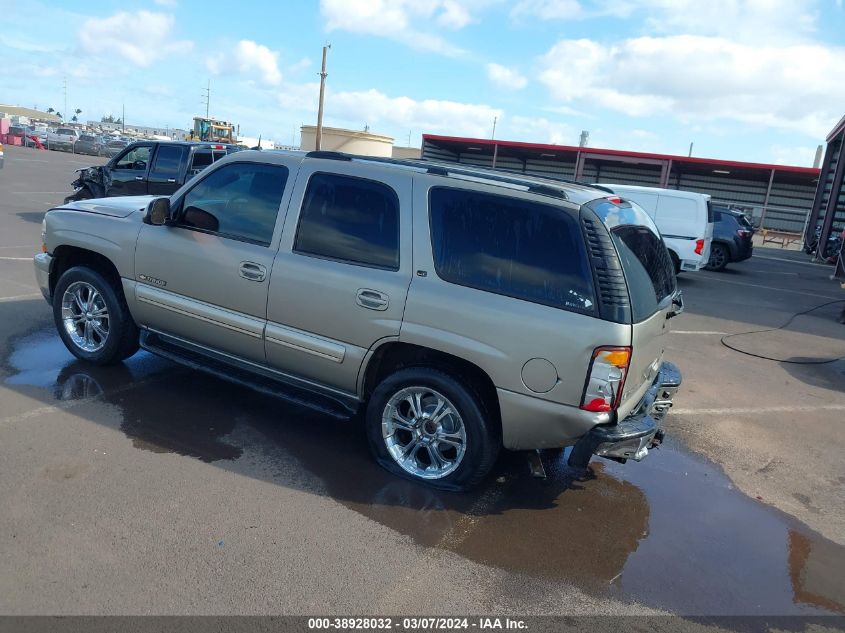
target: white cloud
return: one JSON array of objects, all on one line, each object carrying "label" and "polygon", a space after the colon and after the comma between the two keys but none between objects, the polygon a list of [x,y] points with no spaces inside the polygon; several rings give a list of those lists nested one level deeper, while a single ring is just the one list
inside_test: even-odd
[{"label": "white cloud", "polygon": [[292,64],[287,68],[287,72],[294,74],[300,73],[310,67],[312,63],[312,60],[306,57],[307,58],[303,58]]},{"label": "white cloud", "polygon": [[90,54],[107,54],[120,56],[138,66],[145,67],[171,55],[190,51],[193,45],[191,41],[176,41],[173,34],[174,19],[172,15],[141,10],[133,13],[122,11],[105,18],[88,18],[82,25],[77,36],[83,51]]},{"label": "white cloud", "polygon": [[830,80],[845,68],[845,49],[817,44],[767,45],[750,45],[726,38],[679,35],[664,37],[646,37],[623,40],[611,45],[585,39],[558,41],[540,60],[540,79],[548,88],[552,97],[564,105],[599,106],[633,116],[672,116],[683,122],[691,124],[715,120],[728,120],[798,132],[822,138],[836,119],[845,97],[845,85]]},{"label": "white cloud", "polygon": [[522,90],[527,84],[527,78],[514,69],[495,63],[488,63],[486,66],[486,72],[489,79],[498,87],[509,90]]},{"label": "white cloud", "polygon": [[812,167],[817,147],[803,146],[785,146],[776,144],[770,147],[771,162],[775,164],[788,165],[795,165],[799,166]]},{"label": "white cloud", "polygon": [[231,52],[219,54],[207,60],[206,64],[211,73],[218,74],[243,73],[247,74],[254,73],[258,74],[263,82],[271,86],[278,85],[282,79],[282,75],[278,65],[279,53],[270,49],[266,46],[250,40],[240,40]]},{"label": "white cloud", "polygon": [[585,16],[583,8],[578,0],[521,0],[511,9],[511,17],[516,18],[538,18],[543,20],[566,19],[572,19]]},{"label": "white cloud", "polygon": [[646,25],[650,31],[662,34],[682,33],[701,35],[713,35],[736,38],[745,42],[769,42],[774,39],[781,43],[798,40],[815,29],[818,16],[816,8],[817,0],[708,0],[704,3],[700,0],[625,0],[618,6],[626,6],[631,9],[646,12]]},{"label": "white cloud", "polygon": [[403,96],[391,97],[374,89],[360,92],[342,92],[330,95],[326,105],[328,115],[350,121],[357,121],[370,125],[374,130],[381,124],[398,130],[419,129],[434,132],[449,132],[457,135],[478,136],[489,136],[495,116],[502,118],[502,111],[487,105],[462,103],[454,101],[430,99],[418,100]]},{"label": "white cloud", "polygon": [[578,135],[572,127],[563,123],[550,121],[544,118],[538,118],[515,115],[508,119],[502,127],[507,134],[526,142],[534,142],[551,144],[570,145],[577,145]]},{"label": "white cloud", "polygon": [[[488,105],[433,99],[418,100],[405,96],[392,97],[374,89],[363,91],[328,91],[325,102],[325,118],[333,124],[361,130],[367,124],[374,133],[394,134],[398,138],[405,138],[409,129],[469,136],[490,136],[494,118],[502,120],[503,111]],[[277,100],[280,107],[316,119],[319,83],[288,85],[279,93]]]},{"label": "white cloud", "polygon": [[357,0],[321,0],[320,9],[328,31],[340,30],[367,35],[373,35],[393,40],[419,50],[454,56],[464,55],[466,51],[448,41],[436,33],[437,27],[455,30],[461,29],[476,20],[476,14],[488,6],[501,0]]}]

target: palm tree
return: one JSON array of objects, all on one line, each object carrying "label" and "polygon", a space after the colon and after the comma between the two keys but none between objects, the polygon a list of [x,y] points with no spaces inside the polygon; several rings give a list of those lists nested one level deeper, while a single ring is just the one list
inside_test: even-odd
[{"label": "palm tree", "polygon": [[63,115],[60,112],[54,111],[55,114],[58,118],[63,119]]},{"label": "palm tree", "polygon": [[51,107],[47,109],[47,113],[55,113],[55,109]]}]

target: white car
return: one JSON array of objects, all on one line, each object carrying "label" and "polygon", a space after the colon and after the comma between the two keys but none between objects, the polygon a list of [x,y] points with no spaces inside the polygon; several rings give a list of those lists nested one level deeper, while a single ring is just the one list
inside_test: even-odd
[{"label": "white car", "polygon": [[677,272],[686,271],[698,271],[708,264],[714,227],[713,214],[711,207],[711,195],[670,189],[628,185],[608,184],[602,183],[601,186],[642,207],[654,220],[670,253]]}]

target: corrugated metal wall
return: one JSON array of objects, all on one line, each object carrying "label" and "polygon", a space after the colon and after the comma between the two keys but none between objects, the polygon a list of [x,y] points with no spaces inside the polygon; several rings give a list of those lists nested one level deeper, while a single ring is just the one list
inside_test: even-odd
[{"label": "corrugated metal wall", "polygon": [[661,167],[656,165],[639,165],[620,163],[606,163],[587,159],[584,164],[583,175],[582,179],[588,182],[597,182],[660,187]]},{"label": "corrugated metal wall", "polygon": [[[725,174],[689,174],[675,166],[669,174],[667,187],[683,190],[710,194],[715,202],[742,206],[759,223],[762,218],[765,228],[795,232],[802,232],[815,195],[815,184],[791,184],[779,182],[776,171],[766,210],[764,211],[769,172],[761,172],[760,179],[742,178]],[[661,165],[651,165],[604,161],[587,158],[582,169],[581,180],[592,183],[600,182],[660,187]],[[571,179],[575,177],[575,161],[559,158],[517,158],[506,155],[506,149],[500,148],[495,167],[500,169],[546,177]],[[423,158],[492,168],[492,155],[488,145],[481,151],[464,151],[459,154],[427,141],[423,145]],[[843,221],[845,219],[845,188],[840,207]],[[833,163],[827,186],[828,195],[835,163]]]},{"label": "corrugated metal wall", "polygon": [[[818,225],[822,225],[830,198],[837,166],[842,154],[843,145],[842,136],[831,141],[830,151],[832,151],[831,162],[828,171],[821,176],[824,183],[824,187],[822,191],[821,205],[818,220]],[[845,224],[845,177],[842,182],[838,183],[838,197],[835,211],[833,227],[841,229],[843,224]]]}]

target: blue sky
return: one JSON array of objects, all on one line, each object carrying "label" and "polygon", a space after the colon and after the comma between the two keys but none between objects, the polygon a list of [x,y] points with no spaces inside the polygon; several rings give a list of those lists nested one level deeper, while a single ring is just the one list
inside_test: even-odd
[{"label": "blue sky", "polygon": [[808,165],[817,146],[845,111],[845,11],[838,0],[341,0],[228,3],[190,0],[52,2],[48,0],[0,0],[4,24],[0,37],[0,103],[64,109],[63,80],[67,78],[67,110],[81,109],[84,120],[120,113],[124,103],[129,123],[185,128],[204,108],[202,92],[211,80],[211,114],[240,124],[242,133],[297,144],[299,125],[315,122],[321,45],[330,41],[325,124],[394,135],[398,144],[419,144],[421,133],[489,137],[497,117],[496,138],[577,145],[580,130],[590,130],[590,146],[685,154],[693,141],[695,156]]}]

